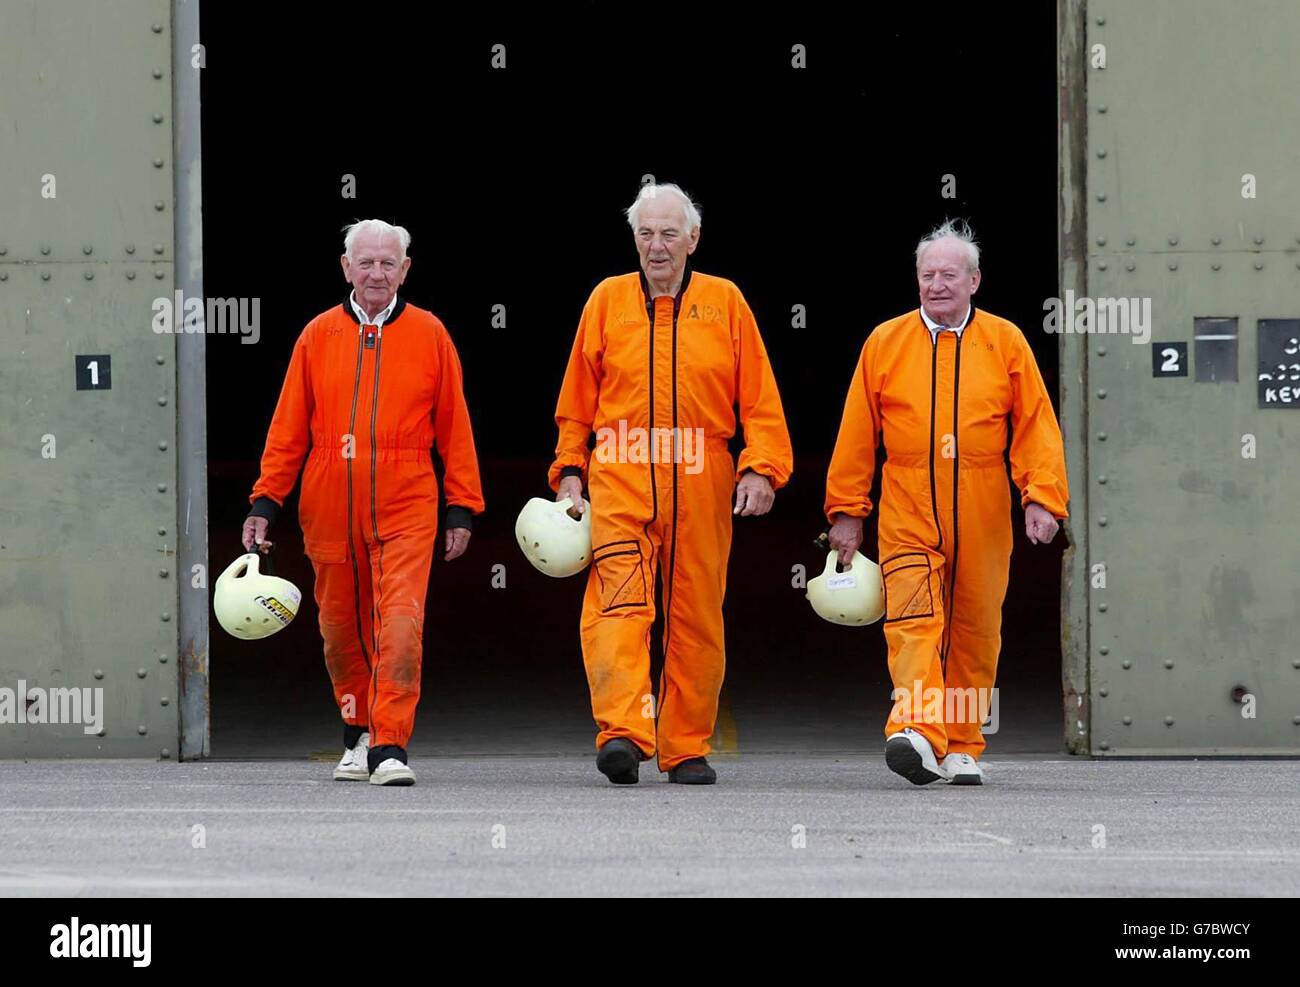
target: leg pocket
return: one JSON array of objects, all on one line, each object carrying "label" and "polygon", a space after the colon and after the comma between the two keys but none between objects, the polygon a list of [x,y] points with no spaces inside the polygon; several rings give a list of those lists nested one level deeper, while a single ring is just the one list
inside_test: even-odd
[{"label": "leg pocket", "polygon": [[340,564],[348,561],[347,541],[318,540],[304,538],[304,552],[315,564]]},{"label": "leg pocket", "polygon": [[929,556],[922,552],[896,554],[881,565],[886,607],[885,622],[934,616],[934,606]]},{"label": "leg pocket", "polygon": [[647,592],[643,558],[640,545],[636,540],[624,540],[604,544],[593,549],[593,563],[599,583],[602,613],[625,607],[644,607],[647,603]]}]

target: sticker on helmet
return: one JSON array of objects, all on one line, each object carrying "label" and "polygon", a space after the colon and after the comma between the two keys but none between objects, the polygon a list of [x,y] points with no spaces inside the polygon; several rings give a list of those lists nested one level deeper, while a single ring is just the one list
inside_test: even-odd
[{"label": "sticker on helmet", "polygon": [[263,596],[259,596],[254,599],[266,609],[283,624],[286,625],[294,618],[294,612],[274,597]]}]

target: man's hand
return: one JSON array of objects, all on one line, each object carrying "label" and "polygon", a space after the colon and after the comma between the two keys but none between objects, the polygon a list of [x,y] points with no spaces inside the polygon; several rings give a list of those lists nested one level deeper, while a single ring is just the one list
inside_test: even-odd
[{"label": "man's hand", "polygon": [[463,555],[467,549],[471,536],[471,531],[464,528],[449,528],[445,534],[445,542],[446,548],[445,561],[451,561]]},{"label": "man's hand", "polygon": [[1059,529],[1059,524],[1052,514],[1039,504],[1031,502],[1025,506],[1026,535],[1033,544],[1048,544],[1053,540]]},{"label": "man's hand", "polygon": [[242,543],[246,551],[254,551],[254,546],[270,548],[272,543],[265,541],[269,522],[265,517],[246,517],[242,531]]},{"label": "man's hand", "polygon": [[839,564],[846,567],[852,563],[852,559],[863,541],[863,518],[838,514],[829,532],[829,540],[832,548],[837,551]]},{"label": "man's hand", "polygon": [[572,506],[569,511],[576,511],[578,515],[585,513],[586,508],[582,494],[582,482],[581,477],[569,476],[561,479],[556,499],[557,502],[570,498]]},{"label": "man's hand", "polygon": [[736,487],[735,507],[732,514],[743,516],[759,516],[767,513],[774,503],[775,493],[769,478],[752,471],[747,471],[742,477]]}]

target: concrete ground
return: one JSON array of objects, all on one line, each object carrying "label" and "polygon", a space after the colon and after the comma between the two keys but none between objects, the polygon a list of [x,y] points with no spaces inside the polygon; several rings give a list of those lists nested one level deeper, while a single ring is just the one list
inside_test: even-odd
[{"label": "concrete ground", "polygon": [[[549,580],[511,569],[521,611],[508,621],[444,570],[431,579],[422,697],[410,751],[419,782],[408,790],[331,781],[343,738],[310,605],[282,636],[251,643],[213,635],[210,762],[178,764],[171,761],[0,761],[0,895],[1056,895],[1298,895],[1300,886],[1300,761],[1095,761],[1064,757],[1058,624],[1058,554],[1021,550],[1013,567],[999,677],[1000,721],[984,759],[992,776],[985,789],[915,788],[888,772],[880,755],[890,687],[881,634],[836,627],[818,619],[790,586],[790,559],[817,564],[805,519],[820,510],[820,489],[812,501],[759,531],[739,527],[731,564],[727,675],[714,743],[721,784],[701,789],[666,785],[648,764],[636,788],[612,788],[594,769],[594,725],[576,636],[581,581]],[[251,466],[213,503],[229,505],[230,518],[213,524],[213,544],[234,545]],[[481,566],[518,556],[507,524],[475,533]],[[307,589],[312,575],[288,525],[282,532],[281,571]]]},{"label": "concrete ground", "polygon": [[413,757],[418,785],[401,790],[332,781],[326,760],[220,761],[187,764],[116,761],[0,762],[0,893],[7,896],[466,895],[956,895],[960,896],[1077,895],[1298,895],[1300,886],[1300,761],[1089,761],[1050,755],[989,755],[990,782],[985,788],[913,787],[889,773],[878,754],[741,754],[716,757],[721,782],[711,789],[669,786],[646,764],[638,787],[615,788],[595,773],[590,755]]}]

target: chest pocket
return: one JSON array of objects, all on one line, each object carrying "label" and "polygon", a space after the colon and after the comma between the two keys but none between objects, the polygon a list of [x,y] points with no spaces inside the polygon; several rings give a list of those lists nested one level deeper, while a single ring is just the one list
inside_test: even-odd
[{"label": "chest pocket", "polygon": [[678,326],[678,368],[680,379],[688,382],[688,386],[679,388],[679,402],[692,413],[702,410],[692,406],[698,402],[707,406],[718,404],[729,407],[736,401],[736,356],[730,331],[725,323],[681,317]]}]

